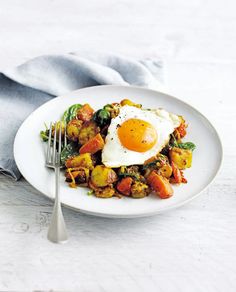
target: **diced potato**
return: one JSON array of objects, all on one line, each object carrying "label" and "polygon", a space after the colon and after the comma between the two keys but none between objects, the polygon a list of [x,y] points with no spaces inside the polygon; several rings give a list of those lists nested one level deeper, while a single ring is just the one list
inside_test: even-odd
[{"label": "diced potato", "polygon": [[132,165],[134,166],[121,166],[119,170],[118,171],[118,175],[122,177],[129,177],[129,176],[133,178],[136,178],[138,180],[142,180],[143,178],[140,173],[139,171],[139,167],[136,165]]},{"label": "diced potato", "polygon": [[84,167],[90,169],[88,170],[92,170],[94,168],[92,158],[90,153],[84,153],[86,154],[81,154],[77,156],[72,157],[66,160],[65,164],[66,168]]},{"label": "diced potato", "polygon": [[68,139],[74,141],[78,141],[79,133],[83,123],[81,120],[74,119],[70,121],[69,122],[67,125],[67,135]]},{"label": "diced potato", "polygon": [[79,144],[83,145],[87,143],[87,142],[98,134],[100,130],[95,123],[96,122],[90,121],[89,122],[85,122],[81,128],[78,139],[79,140]]},{"label": "diced potato", "polygon": [[144,162],[144,169],[147,168],[154,168],[152,167],[156,168],[162,166],[164,164],[168,164],[169,162],[169,160],[167,156],[159,153],[158,155],[157,153],[157,155],[150,158]]},{"label": "diced potato", "polygon": [[135,181],[131,187],[131,196],[134,198],[142,198],[148,195],[150,192],[151,191],[147,184],[145,184],[141,182]]},{"label": "diced potato", "polygon": [[103,165],[97,165],[93,170],[91,174],[91,183],[96,187],[104,187],[109,185],[117,181],[117,176],[114,170]]},{"label": "diced potato", "polygon": [[101,198],[111,198],[115,193],[115,189],[113,187],[109,186],[102,188],[96,188],[94,191],[95,196]]},{"label": "diced potato", "polygon": [[163,165],[161,168],[159,168],[157,172],[159,172],[157,173],[163,176],[163,177],[170,178],[172,174],[172,167],[168,164]]},{"label": "diced potato", "polygon": [[73,182],[73,179],[75,183],[81,186],[87,186],[89,177],[89,169],[82,167],[75,167],[77,168],[67,169],[65,173],[66,181],[69,182]]},{"label": "diced potato", "polygon": [[168,164],[169,162],[169,160],[167,156],[163,154],[160,153],[156,155],[157,160],[160,160],[159,165],[157,162],[158,167],[159,166],[163,164]]},{"label": "diced potato", "polygon": [[156,161],[157,160],[156,156],[154,156],[148,159],[144,162],[144,166],[145,166],[151,163]]},{"label": "diced potato", "polygon": [[144,162],[144,167],[143,165],[144,173],[144,177],[147,178],[152,171],[153,170],[158,170],[159,173],[164,176],[168,178],[170,177],[172,173],[172,169],[170,165],[169,164],[169,160],[167,156],[160,153],[153,157],[152,157]]},{"label": "diced potato", "polygon": [[182,149],[175,147],[171,149],[169,153],[171,161],[173,161],[175,164],[179,169],[183,169],[190,168],[192,163],[192,151],[187,149]]}]

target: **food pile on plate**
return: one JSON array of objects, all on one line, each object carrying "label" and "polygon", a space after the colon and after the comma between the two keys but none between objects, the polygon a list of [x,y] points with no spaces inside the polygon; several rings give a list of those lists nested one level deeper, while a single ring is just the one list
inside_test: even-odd
[{"label": "food pile on plate", "polygon": [[[183,117],[170,113],[163,109],[143,109],[141,105],[124,98],[120,103],[111,103],[96,111],[88,104],[74,104],[65,111],[61,120],[62,128],[62,135],[66,135],[68,143],[63,148],[60,159],[65,167],[65,177],[70,187],[90,187],[89,193],[101,198],[120,197],[125,196],[133,198],[143,198],[153,192],[162,199],[170,198],[173,194],[172,184],[188,183],[183,174],[184,169],[191,167],[192,159],[192,153],[195,148],[194,144],[190,142],[183,143],[182,139],[186,134],[187,125]],[[43,141],[48,141],[49,129],[40,132]],[[55,123],[53,131],[58,131],[59,123]]]}]

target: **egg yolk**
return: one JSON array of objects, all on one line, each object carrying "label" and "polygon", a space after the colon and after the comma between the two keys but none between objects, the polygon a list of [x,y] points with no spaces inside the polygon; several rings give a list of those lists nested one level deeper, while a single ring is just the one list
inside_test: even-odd
[{"label": "egg yolk", "polygon": [[157,134],[155,128],[149,123],[145,121],[138,119],[133,118],[127,120],[119,126],[118,131],[118,136],[120,140],[122,145],[126,148],[133,151],[140,152],[145,152],[149,150],[156,144],[157,138]]}]

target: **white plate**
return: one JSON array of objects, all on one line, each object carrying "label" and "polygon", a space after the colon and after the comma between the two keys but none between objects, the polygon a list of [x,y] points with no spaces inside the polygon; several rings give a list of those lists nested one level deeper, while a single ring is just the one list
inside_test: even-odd
[{"label": "white plate", "polygon": [[178,186],[174,186],[174,195],[170,199],[162,200],[154,195],[151,195],[143,199],[121,198],[101,199],[87,195],[88,189],[84,188],[73,189],[68,187],[68,184],[64,182],[64,176],[61,172],[61,199],[64,205],[82,212],[94,215],[108,217],[130,217],[147,216],[159,213],[179,206],[187,202],[192,199],[207,187],[216,175],[220,167],[222,159],[222,144],[216,131],[209,121],[204,116],[191,106],[176,98],[159,92],[137,87],[121,86],[96,86],[75,91],[70,93],[65,96],[58,97],[44,104],[31,114],[24,122],[18,131],[15,139],[14,148],[14,154],[17,165],[20,171],[27,181],[43,194],[50,198],[54,198],[54,173],[45,167],[45,145],[40,141],[39,132],[44,128],[44,124],[59,119],[66,108],[75,103],[89,103],[95,109],[99,109],[105,104],[128,98],[138,103],[142,103],[144,108],[153,108],[162,107],[171,112],[184,116],[189,125],[186,141],[191,141],[195,143],[197,147],[193,154],[193,159],[192,168],[185,171],[185,175],[189,183]]}]

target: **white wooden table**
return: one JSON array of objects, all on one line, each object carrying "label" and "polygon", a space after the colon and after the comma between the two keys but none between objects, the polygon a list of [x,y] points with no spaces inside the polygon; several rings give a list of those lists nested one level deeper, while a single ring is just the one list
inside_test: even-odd
[{"label": "white wooden table", "polygon": [[9,0],[0,2],[0,71],[9,66],[14,66],[38,54],[73,51],[83,48],[106,50],[124,53],[138,58],[162,56],[165,60],[166,82],[170,90],[203,112],[215,125],[222,137],[225,152],[223,167],[213,184],[200,196],[189,204],[165,214],[149,218],[126,220],[114,220],[91,217],[66,209],[64,211],[70,234],[70,241],[65,245],[53,245],[45,239],[53,204],[43,197],[24,180],[16,182],[0,175],[0,290],[39,290],[54,291],[58,290],[91,291],[215,291],[236,291],[236,158],[235,149],[236,99],[235,89],[236,83],[236,5],[234,0],[193,0],[137,1],[119,0],[55,1]]}]

